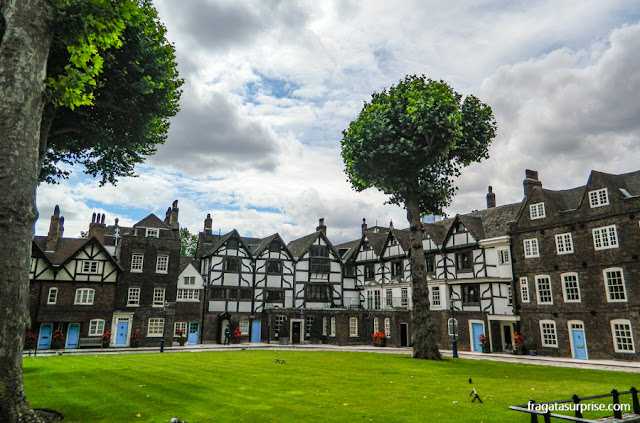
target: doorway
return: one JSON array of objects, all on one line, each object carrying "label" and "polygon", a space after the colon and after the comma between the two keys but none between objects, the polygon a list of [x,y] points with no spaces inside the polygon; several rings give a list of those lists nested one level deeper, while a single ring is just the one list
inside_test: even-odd
[{"label": "doorway", "polygon": [[585,336],[584,323],[581,321],[569,321],[570,341],[572,350],[572,354],[573,358],[578,359],[588,359],[586,341]]},{"label": "doorway", "polygon": [[38,345],[37,349],[49,349],[51,341],[52,325],[53,324],[47,323],[41,325],[39,337]]},{"label": "doorway", "polygon": [[509,350],[506,346],[511,346],[513,349],[514,339],[514,332],[513,325],[510,323],[501,322],[502,346],[502,351],[506,352]]},{"label": "doorway", "polygon": [[224,345],[225,341],[225,333],[227,329],[229,329],[230,324],[228,319],[223,319],[221,322],[219,334],[219,343]]},{"label": "doorway", "polygon": [[472,338],[471,341],[472,351],[482,352],[482,343],[480,339],[485,333],[484,322],[480,321],[470,321],[471,329],[471,334]]},{"label": "doorway", "polygon": [[67,349],[74,349],[78,348],[79,331],[80,325],[77,323],[70,323],[67,332],[67,339],[65,347]]},{"label": "doorway", "polygon": [[291,320],[291,343],[293,344],[297,344],[301,343],[303,322],[302,320]]},{"label": "doorway", "polygon": [[408,325],[407,323],[401,323],[400,326],[400,346],[404,347],[409,346],[409,342]]}]

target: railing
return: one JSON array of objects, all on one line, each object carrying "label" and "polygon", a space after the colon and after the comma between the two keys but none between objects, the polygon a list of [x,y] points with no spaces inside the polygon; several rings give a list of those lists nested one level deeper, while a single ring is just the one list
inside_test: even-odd
[{"label": "railing", "polygon": [[[528,404],[519,406],[510,406],[509,409],[516,411],[528,413],[531,415],[531,423],[538,423],[538,416],[542,416],[545,423],[551,423],[551,418],[584,423],[597,422],[600,420],[587,419],[583,417],[582,411],[584,406],[581,407],[581,402],[603,398],[612,397],[613,418],[621,420],[623,419],[619,396],[631,394],[632,400],[633,415],[638,417],[629,416],[633,419],[623,421],[640,421],[640,404],[638,398],[638,390],[633,387],[628,391],[619,392],[615,388],[608,394],[585,397],[580,397],[574,394],[571,399],[541,403],[537,403],[532,399]],[[551,412],[549,405],[562,404],[567,404],[573,402],[575,417]]]}]

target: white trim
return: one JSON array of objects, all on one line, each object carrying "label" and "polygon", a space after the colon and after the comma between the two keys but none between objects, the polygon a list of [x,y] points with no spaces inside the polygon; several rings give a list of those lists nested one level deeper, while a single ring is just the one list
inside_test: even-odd
[{"label": "white trim", "polygon": [[[581,303],[581,297],[580,284],[579,277],[577,272],[567,272],[560,275],[562,287],[564,302],[569,303]],[[578,291],[578,299],[571,299],[571,300],[567,298],[567,291],[565,281],[565,276],[575,276],[576,287]]]},{"label": "white trim", "polygon": [[336,317],[331,317],[330,320],[330,335],[328,336],[335,337],[336,337]]},{"label": "white trim", "polygon": [[[557,328],[556,322],[553,320],[539,320],[539,326],[540,334],[541,346],[546,347],[555,348],[559,348],[559,346]],[[545,343],[545,339],[543,331],[543,324],[552,324],[553,326],[553,335],[555,339],[556,344],[554,345]]]},{"label": "white trim", "polygon": [[[550,275],[536,275],[534,279],[535,287],[536,291],[537,303],[539,305],[553,305],[553,294],[552,283]],[[541,302],[540,297],[540,291],[539,282],[537,282],[541,279],[547,279],[548,281],[549,291],[549,295],[550,301],[548,302]]]},{"label": "white trim", "polygon": [[486,331],[485,322],[482,320],[476,320],[470,319],[468,320],[470,343],[470,349],[471,351],[482,352],[482,348],[480,351],[476,351],[475,348],[475,342],[473,336],[473,323],[477,323],[482,324],[482,335],[487,336],[488,338],[489,334]]},{"label": "white trim", "polygon": [[571,232],[567,233],[556,234],[555,237],[556,251],[557,255],[571,254],[574,253],[573,243],[572,236]]},{"label": "white trim", "polygon": [[[144,260],[144,254],[137,253],[133,253],[132,255],[130,272],[135,273],[139,273],[143,272]],[[136,260],[137,257],[139,257],[139,260]],[[139,264],[136,262],[139,261]]]},{"label": "white trim", "polygon": [[568,320],[567,323],[571,354],[575,360],[575,353],[572,330],[572,324],[577,324],[582,325],[582,330],[584,338],[584,344],[586,359],[590,358],[589,357],[587,348],[586,333],[584,322],[580,320]]},{"label": "white trim", "polygon": [[[610,321],[613,346],[616,353],[635,353],[635,343],[633,335],[633,331],[631,321],[627,319],[615,319]],[[617,324],[624,324],[629,326],[629,332],[631,343],[632,350],[623,350],[619,349],[616,340],[615,334],[615,330],[614,326]]]},{"label": "white trim", "polygon": [[[607,301],[612,303],[617,302],[627,302],[628,298],[626,290],[626,285],[623,268],[619,267],[614,267],[610,268],[603,269],[603,277],[605,292],[605,294]],[[610,296],[609,286],[607,276],[607,272],[617,272],[618,270],[620,273],[620,277],[622,284],[622,292],[625,298],[621,299],[611,299]]]},{"label": "white trim", "polygon": [[[57,303],[57,299],[58,293],[59,291],[57,287],[50,287],[48,291],[47,298],[47,304],[49,305],[53,305]],[[54,298],[52,302],[51,300],[52,292],[54,294]]]},{"label": "white trim", "polygon": [[530,207],[530,218],[531,220],[542,219],[546,217],[545,206],[544,202],[538,202],[540,203],[531,204]]},{"label": "white trim", "polygon": [[[529,239],[524,239],[523,242],[524,254],[525,258],[535,258],[539,257],[539,246],[537,238],[531,238]],[[528,249],[530,254],[526,254]],[[529,244],[529,248],[527,249],[527,245],[528,244]]]},{"label": "white trim", "polygon": [[[531,294],[528,282],[528,278],[526,277],[520,277],[519,279],[520,289],[520,293],[521,301],[524,303],[530,303],[531,298]],[[526,290],[526,299],[525,301],[524,294]],[[525,288],[527,289],[522,289]]]},{"label": "white trim", "polygon": [[607,205],[609,204],[608,192],[607,188],[601,188],[603,189],[593,190],[588,192],[589,203],[591,208],[595,208]]},{"label": "white trim", "polygon": [[[95,297],[95,290],[91,288],[77,288],[75,294],[74,305],[93,305]],[[86,302],[85,300],[83,292],[87,291],[86,298]]]},{"label": "white trim", "polygon": [[145,237],[150,237],[159,238],[159,229],[157,228],[146,228],[145,235]]},{"label": "white trim", "polygon": [[[102,336],[105,332],[105,328],[106,324],[105,320],[101,319],[93,319],[89,321],[88,336]],[[94,325],[94,321],[95,323],[95,328]],[[101,326],[100,328],[100,324],[101,322]]]},{"label": "white trim", "polygon": [[619,247],[618,237],[617,232],[616,225],[608,225],[610,226],[600,227],[592,229],[592,233],[594,248],[596,251],[615,248]]},{"label": "white trim", "polygon": [[505,321],[516,322],[521,320],[520,316],[516,315],[488,315],[487,318],[490,321]]},{"label": "white trim", "polygon": [[[114,313],[112,320],[112,328],[116,328],[112,332],[112,336],[110,342],[110,346],[114,348],[117,335],[117,331],[118,323],[127,320],[128,324],[127,329],[127,340],[125,346],[117,346],[120,347],[126,347],[130,346],[131,336],[133,329],[132,325],[134,313]],[[142,331],[140,331],[141,335],[142,337]]]},{"label": "white trim", "polygon": [[[356,317],[350,317],[349,322],[349,336],[352,337],[358,337],[358,318]],[[355,320],[355,327],[353,324]],[[355,334],[354,331],[354,327],[355,329]]]},{"label": "white trim", "polygon": [[167,254],[159,254],[157,255],[156,266],[156,273],[166,274],[168,271],[169,255]]},{"label": "white trim", "polygon": [[[147,337],[162,337],[164,330],[165,323],[166,323],[164,318],[160,318],[154,317],[153,318],[149,318],[147,321]],[[160,332],[155,332],[154,330],[153,334],[150,330],[151,328],[151,321],[157,321],[158,325],[154,325],[154,329],[160,327]]]}]

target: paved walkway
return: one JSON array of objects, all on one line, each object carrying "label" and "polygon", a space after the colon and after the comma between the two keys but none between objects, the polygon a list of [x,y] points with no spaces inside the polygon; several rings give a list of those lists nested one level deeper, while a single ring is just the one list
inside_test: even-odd
[{"label": "paved walkway", "polygon": [[[538,365],[631,372],[640,373],[640,362],[632,362],[612,360],[583,360],[542,356],[533,356],[515,355],[503,353],[491,353],[487,354],[475,352],[458,351],[458,359],[484,360]],[[283,345],[262,343],[231,344],[230,345],[208,344],[191,345],[180,347],[165,347],[165,353],[212,351],[248,350],[273,350],[302,351],[346,351],[412,355],[412,348],[404,347],[399,348],[391,347],[375,347],[371,345],[364,345],[342,346],[322,344],[307,344]],[[157,353],[159,348],[140,347],[140,348],[72,349],[66,350],[41,350],[36,353],[38,357],[61,355],[122,354]],[[452,357],[452,350],[441,350],[442,355],[446,357]],[[25,352],[23,357],[33,356],[33,352]]]}]

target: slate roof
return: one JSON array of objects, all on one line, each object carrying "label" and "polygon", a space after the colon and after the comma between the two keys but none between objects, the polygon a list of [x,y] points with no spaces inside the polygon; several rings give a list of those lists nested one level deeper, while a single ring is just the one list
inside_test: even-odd
[{"label": "slate roof", "polygon": [[56,250],[52,252],[44,250],[46,249],[47,236],[36,236],[33,241],[41,250],[53,265],[60,265],[65,262],[86,244],[88,243],[88,239],[76,238],[62,238],[58,239],[55,249]]},{"label": "slate roof", "polygon": [[132,226],[137,227],[151,228],[172,229],[167,225],[159,218],[154,214],[152,213],[146,217]]},{"label": "slate roof", "polygon": [[624,189],[633,196],[637,196],[640,195],[640,171],[637,171],[619,175],[609,174],[597,171],[591,171],[590,179],[596,176],[600,178],[602,182],[619,195],[621,195],[620,188]]},{"label": "slate roof", "polygon": [[375,253],[379,256],[381,256],[387,241],[390,230],[390,228],[381,228],[386,230],[382,231],[368,230],[364,232],[368,240]]},{"label": "slate roof", "polygon": [[323,232],[317,231],[313,233],[302,237],[292,241],[287,244],[288,249],[292,253],[294,257],[299,257],[303,255],[310,247],[317,238]]},{"label": "slate roof", "polygon": [[399,243],[406,253],[410,250],[410,234],[409,229],[401,230],[395,229],[395,228],[391,231],[393,235],[396,239],[397,239]]},{"label": "slate roof", "polygon": [[347,253],[342,257],[343,261],[347,261],[353,258],[357,253],[361,242],[361,239],[350,241],[336,245],[333,247],[340,252],[340,249],[348,249]]},{"label": "slate roof", "polygon": [[[479,239],[488,239],[507,235],[509,228],[509,223],[515,221],[517,215],[523,203],[514,203],[477,211],[463,216],[468,216],[474,218],[479,218],[481,223],[483,237]],[[473,225],[476,221],[468,220],[474,222]]]},{"label": "slate roof", "polygon": [[180,259],[179,271],[178,274],[181,274],[189,265],[190,264],[194,264],[195,267],[195,259],[191,257],[181,256]]}]

